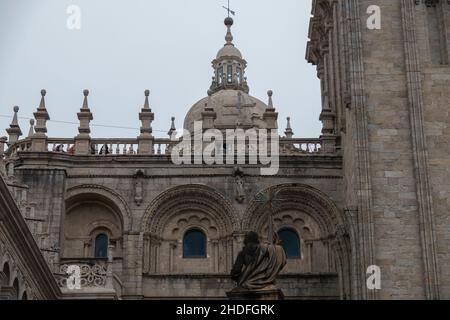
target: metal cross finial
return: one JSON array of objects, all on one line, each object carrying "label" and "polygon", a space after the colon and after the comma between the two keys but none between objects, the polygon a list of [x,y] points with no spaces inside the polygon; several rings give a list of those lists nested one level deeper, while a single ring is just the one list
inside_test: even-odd
[{"label": "metal cross finial", "polygon": [[236,12],[230,9],[230,0],[228,0],[228,7],[223,6],[223,8],[227,10],[228,12],[228,17],[230,17],[230,12],[233,16],[237,13]]}]

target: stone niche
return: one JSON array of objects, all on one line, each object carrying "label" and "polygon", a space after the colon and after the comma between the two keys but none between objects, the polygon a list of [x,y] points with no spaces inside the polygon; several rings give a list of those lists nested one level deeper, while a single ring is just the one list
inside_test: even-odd
[{"label": "stone niche", "polygon": [[95,240],[98,235],[103,234],[107,236],[109,245],[113,245],[115,258],[121,255],[122,222],[117,210],[111,202],[97,195],[80,195],[67,201],[66,206],[66,213],[64,219],[64,229],[63,258],[95,258]]}]

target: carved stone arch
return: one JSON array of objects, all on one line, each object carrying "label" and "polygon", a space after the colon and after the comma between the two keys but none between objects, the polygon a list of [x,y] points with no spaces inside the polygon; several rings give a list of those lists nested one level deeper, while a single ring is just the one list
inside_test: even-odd
[{"label": "carved stone arch", "polygon": [[88,185],[81,185],[69,188],[66,192],[66,202],[70,205],[71,201],[78,199],[83,199],[83,197],[91,195],[92,196],[97,196],[103,203],[103,205],[106,205],[116,213],[121,220],[122,224],[123,231],[129,231],[132,226],[132,215],[130,210],[126,202],[121,195],[113,190],[103,186],[90,184]]},{"label": "carved stone arch", "polygon": [[[19,299],[22,300],[28,300],[32,299],[32,295],[33,293],[31,288],[28,282],[24,281],[19,294]],[[26,299],[23,298],[26,297]]]},{"label": "carved stone arch", "polygon": [[[319,223],[322,229],[329,234],[335,234],[337,225],[342,225],[344,220],[339,210],[330,198],[321,191],[309,186],[300,184],[284,184],[272,186],[262,191],[266,191],[277,192],[277,197],[284,200],[276,204],[274,209],[276,213],[288,209],[298,209],[303,210],[307,213],[311,214]],[[243,230],[254,230],[263,223],[265,219],[264,208],[257,201],[253,200],[247,208],[244,214],[242,226]]]},{"label": "carved stone arch", "polygon": [[[273,186],[263,191],[278,192],[277,197],[284,200],[276,204],[274,210],[274,214],[294,209],[313,217],[319,225],[322,234],[325,238],[330,248],[334,253],[336,271],[338,275],[339,279],[340,294],[343,299],[350,297],[352,289],[351,286],[352,261],[356,246],[353,234],[354,230],[353,223],[346,213],[339,209],[327,195],[320,191],[310,186],[299,184],[284,184]],[[249,205],[244,215],[243,222],[243,230],[247,231],[251,230],[258,231],[267,220],[261,205],[253,200]]]},{"label": "carved stone arch", "polygon": [[202,212],[206,212],[215,219],[222,235],[229,235],[234,231],[239,230],[239,224],[236,212],[231,203],[221,194],[212,188],[205,185],[196,184],[178,186],[167,190],[158,195],[147,208],[142,221],[142,227],[144,232],[148,232],[155,235],[159,235],[166,222],[175,215],[187,210],[197,210]]},{"label": "carved stone arch", "polygon": [[[12,275],[13,273],[14,263],[11,259],[9,254],[5,251],[1,257],[0,264],[0,272],[2,272],[2,275],[5,277],[7,276],[8,279],[2,280],[7,282],[6,285],[6,286],[10,286],[11,284]],[[5,267],[7,268],[7,274],[3,274]],[[2,285],[1,282],[0,285]]]}]

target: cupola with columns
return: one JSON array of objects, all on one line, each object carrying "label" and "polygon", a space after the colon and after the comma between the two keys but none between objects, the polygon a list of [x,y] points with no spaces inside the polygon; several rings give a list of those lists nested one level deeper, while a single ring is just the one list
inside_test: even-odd
[{"label": "cupola with columns", "polygon": [[234,23],[233,19],[231,17],[227,17],[224,22],[227,28],[227,33],[225,38],[226,42],[223,48],[220,49],[216,57],[212,62],[212,66],[214,70],[214,74],[212,83],[210,89],[212,93],[225,89],[230,89],[241,90],[246,93],[250,93],[245,74],[245,70],[247,66],[247,62],[243,58],[241,52],[237,49],[233,43],[233,36],[231,32],[231,28]]}]

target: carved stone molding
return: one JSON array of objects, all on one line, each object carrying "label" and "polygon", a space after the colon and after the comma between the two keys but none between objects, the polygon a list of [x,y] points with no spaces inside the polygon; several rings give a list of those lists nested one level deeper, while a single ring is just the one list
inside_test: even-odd
[{"label": "carved stone molding", "polygon": [[66,192],[66,202],[71,201],[77,201],[78,199],[82,200],[83,195],[93,194],[98,195],[105,199],[113,204],[122,221],[123,225],[123,230],[127,231],[131,228],[132,224],[132,215],[130,210],[126,202],[121,195],[114,191],[106,187],[100,185],[90,184],[84,184],[69,188]]},{"label": "carved stone molding", "polygon": [[147,208],[142,221],[142,225],[143,231],[149,232],[155,235],[160,235],[166,223],[170,217],[179,212],[190,210],[196,210],[210,214],[215,219],[218,226],[226,233],[230,234],[234,231],[240,229],[238,219],[236,212],[229,200],[212,188],[204,185],[183,185],[175,187],[165,191],[156,197]]}]

